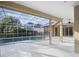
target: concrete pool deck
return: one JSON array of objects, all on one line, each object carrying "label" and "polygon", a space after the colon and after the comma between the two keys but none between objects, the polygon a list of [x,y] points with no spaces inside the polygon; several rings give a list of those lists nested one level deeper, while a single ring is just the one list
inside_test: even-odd
[{"label": "concrete pool deck", "polygon": [[48,40],[39,40],[34,42],[32,41],[27,41],[29,42],[25,41],[22,41],[13,43],[9,43],[5,45],[1,45],[0,48],[0,56],[3,57],[79,57],[79,54],[75,53],[74,50],[74,38],[70,37],[64,37],[63,40],[65,41],[61,42],[59,37],[53,37],[52,40],[52,45],[49,45],[48,41],[49,42]]}]

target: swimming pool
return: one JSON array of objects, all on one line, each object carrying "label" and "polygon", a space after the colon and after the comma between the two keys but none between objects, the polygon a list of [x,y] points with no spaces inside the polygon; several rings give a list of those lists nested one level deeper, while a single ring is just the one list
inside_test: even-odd
[{"label": "swimming pool", "polygon": [[0,38],[0,43],[6,43],[19,41],[30,40],[42,40],[42,37],[40,36],[25,36],[23,37],[17,37],[5,38]]}]

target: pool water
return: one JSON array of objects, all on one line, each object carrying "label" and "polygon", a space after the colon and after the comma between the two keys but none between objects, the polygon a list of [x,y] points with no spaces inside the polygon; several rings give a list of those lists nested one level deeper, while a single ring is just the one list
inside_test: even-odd
[{"label": "pool water", "polygon": [[40,37],[30,36],[31,37],[27,36],[25,37],[19,37],[7,38],[0,38],[0,43],[6,43],[19,41],[30,40],[41,40],[43,38],[39,36]]}]

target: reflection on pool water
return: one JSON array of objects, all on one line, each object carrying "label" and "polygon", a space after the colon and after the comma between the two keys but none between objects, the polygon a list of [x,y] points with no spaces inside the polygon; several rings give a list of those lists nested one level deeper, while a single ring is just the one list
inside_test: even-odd
[{"label": "reflection on pool water", "polygon": [[36,41],[34,40],[42,40],[42,37],[40,36],[27,36],[23,37],[17,37],[5,38],[0,38],[0,43],[6,43],[13,42],[20,41],[29,40],[27,41],[31,40],[34,41],[32,40]]}]

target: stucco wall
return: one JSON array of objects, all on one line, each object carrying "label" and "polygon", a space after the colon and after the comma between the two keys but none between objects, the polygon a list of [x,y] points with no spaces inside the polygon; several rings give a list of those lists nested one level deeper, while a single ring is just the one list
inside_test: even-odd
[{"label": "stucco wall", "polygon": [[74,44],[75,42],[75,46],[74,49],[75,47],[75,52],[79,53],[79,5],[77,6],[75,6],[74,11],[74,23],[75,21],[74,26],[74,33],[75,41]]}]

